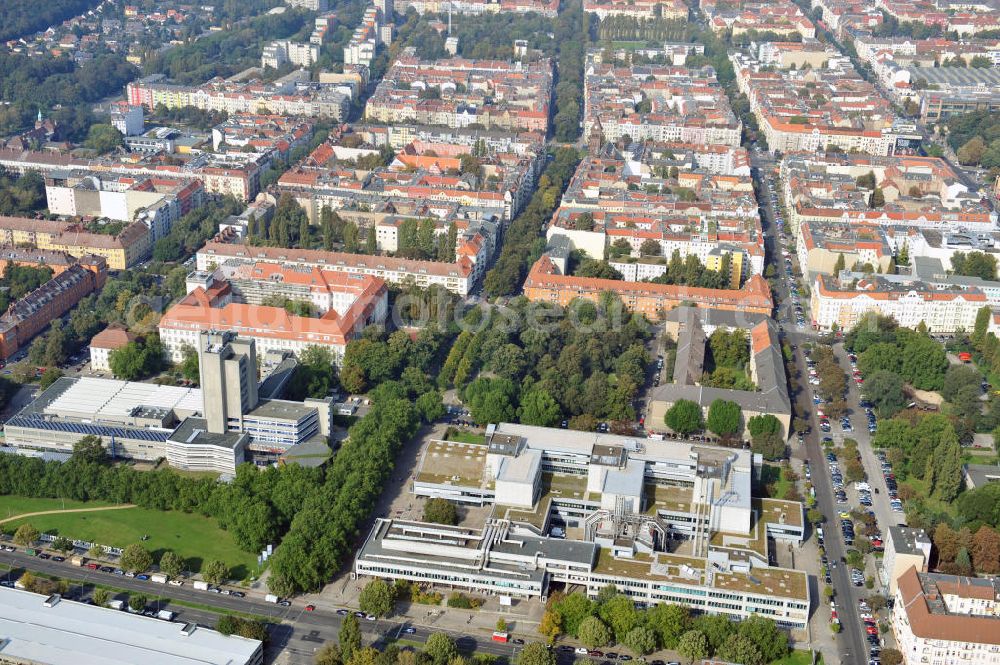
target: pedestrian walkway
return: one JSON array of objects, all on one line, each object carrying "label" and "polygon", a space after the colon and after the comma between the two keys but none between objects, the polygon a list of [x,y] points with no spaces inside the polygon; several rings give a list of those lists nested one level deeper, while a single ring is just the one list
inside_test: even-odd
[{"label": "pedestrian walkway", "polygon": [[123,505],[90,508],[62,509],[23,513],[0,520],[0,524],[31,517],[55,514],[80,513],[113,510],[119,510],[137,507],[132,504],[121,504]]}]

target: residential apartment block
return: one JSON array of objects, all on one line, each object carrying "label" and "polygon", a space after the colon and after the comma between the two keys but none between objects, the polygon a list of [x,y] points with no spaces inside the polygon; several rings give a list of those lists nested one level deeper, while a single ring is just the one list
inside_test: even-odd
[{"label": "residential apartment block", "polygon": [[306,68],[312,66],[319,58],[320,50],[318,45],[311,43],[299,43],[288,40],[277,40],[263,47],[261,57],[261,66],[278,69],[287,64],[291,64]]},{"label": "residential apartment block", "polygon": [[757,0],[702,0],[699,5],[701,10],[707,16],[709,25],[714,32],[730,31],[734,37],[750,32],[775,34],[785,36],[797,35],[804,39],[811,39],[815,37],[815,27],[798,6],[788,0],[782,0],[775,2],[761,2]]},{"label": "residential apartment block", "polygon": [[277,263],[292,267],[314,267],[330,269],[353,274],[370,275],[391,283],[413,283],[424,288],[434,285],[441,286],[459,295],[468,295],[474,285],[473,274],[474,265],[466,257],[461,257],[454,263],[400,259],[389,257],[311,250],[258,247],[212,241],[208,243],[197,252],[196,266],[199,271],[213,271],[230,259],[238,259],[244,261]]},{"label": "residential apartment block", "polygon": [[492,507],[492,514],[480,525],[452,527],[387,518],[377,520],[354,560],[355,575],[414,581],[506,597],[547,599],[553,584],[580,585],[591,598],[610,583],[642,604],[682,603],[697,611],[742,618],[757,612],[791,628],[806,625],[810,600],[808,578],[803,572],[768,566],[768,538],[797,544],[803,538],[803,512],[799,503],[753,498],[751,488],[760,471],[760,459],[747,451],[503,423],[488,426],[485,446],[433,440],[424,448],[413,486],[414,494]]},{"label": "residential apartment block", "polygon": [[[848,58],[830,49],[825,66],[802,69],[777,69],[743,53],[734,53],[730,57],[734,67],[739,90],[746,95],[770,150],[786,152],[798,151],[821,152],[832,146],[844,152],[857,152],[876,155],[895,154],[898,141],[911,139],[915,132],[898,127],[890,105],[873,86],[858,75]],[[769,63],[785,59],[779,44],[772,44],[766,55]],[[796,46],[793,52],[797,54],[802,51]]]},{"label": "residential apartment block", "polygon": [[688,13],[687,5],[680,0],[584,0],[583,8],[586,13],[596,15],[601,21],[610,16],[617,17],[628,17],[643,20],[650,20],[656,18],[671,20],[687,19]]},{"label": "residential apartment block", "polygon": [[[254,341],[261,356],[273,351],[300,354],[311,345],[328,348],[336,360],[342,358],[348,342],[358,336],[366,326],[385,322],[388,308],[388,292],[384,281],[376,277],[263,262],[249,265],[234,260],[213,272],[196,273],[187,279],[191,291],[164,314],[159,323],[160,339],[169,358],[176,363],[182,360],[185,346],[196,347],[200,333],[215,330],[229,330]],[[319,316],[302,316],[290,313],[281,305],[265,305],[271,297],[306,302],[323,309]]]},{"label": "residential apartment block", "polygon": [[949,665],[954,662],[971,665],[986,665],[995,663],[1000,657],[1000,593],[995,580],[918,572],[917,568],[912,567],[899,578],[892,618],[892,630],[905,665]]},{"label": "residential apartment block", "polygon": [[126,226],[116,235],[89,232],[78,224],[47,220],[0,216],[0,245],[31,247],[45,251],[62,252],[78,258],[90,255],[99,256],[106,260],[108,270],[126,270],[148,257],[152,246],[150,229],[143,222],[134,222]]},{"label": "residential apartment block", "polygon": [[796,244],[796,252],[805,277],[810,279],[821,273],[835,276],[835,268],[840,261],[845,269],[869,265],[872,272],[887,273],[893,265],[895,252],[883,228],[877,225],[868,223],[854,224],[847,222],[810,220],[801,224]]},{"label": "residential apartment block", "polygon": [[421,61],[412,49],[407,49],[397,57],[366,104],[365,119],[370,122],[391,123],[397,122],[465,127],[476,124],[488,129],[547,132],[552,84],[552,63],[547,59],[530,62],[471,60],[460,58],[442,59],[431,62]]},{"label": "residential apartment block", "polygon": [[[780,421],[783,435],[787,436],[791,431],[792,410],[777,324],[766,314],[743,311],[678,306],[665,315],[665,329],[677,342],[673,374],[669,382],[650,390],[648,426],[661,431],[667,411],[681,399],[699,404],[706,418],[711,404],[718,399],[737,403],[742,410],[744,431],[738,433],[745,440],[749,439],[749,418],[770,413]],[[732,390],[703,385],[708,337],[717,330],[727,331],[746,330],[749,349],[748,375],[755,390]]]},{"label": "residential apartment block", "polygon": [[[799,153],[786,155],[779,168],[788,215],[787,226],[793,234],[798,234],[803,222],[813,221],[931,229],[943,232],[966,231],[985,233],[995,230],[997,216],[982,202],[980,193],[970,190],[958,177],[947,162],[936,158],[909,156],[880,157],[827,153]],[[872,189],[858,185],[859,179],[867,179],[870,175],[874,177],[874,184],[882,193],[885,204],[876,208],[871,207]]]},{"label": "residential apartment block", "polygon": [[849,330],[868,312],[876,312],[893,318],[903,327],[914,328],[923,323],[931,333],[953,333],[959,329],[972,330],[979,310],[988,303],[985,293],[975,288],[938,289],[922,283],[896,284],[877,276],[861,279],[854,285],[844,284],[829,276],[819,274],[811,291],[810,308],[814,327],[821,330],[829,330],[835,325],[841,330]]},{"label": "residential apartment block", "polygon": [[576,277],[563,274],[548,254],[543,254],[532,266],[524,283],[524,294],[529,300],[552,303],[564,306],[579,298],[598,303],[603,293],[611,293],[619,297],[628,311],[641,313],[654,320],[659,319],[668,311],[683,303],[692,303],[696,306],[770,315],[773,305],[768,284],[760,275],[751,276],[740,290],[723,290],[640,282],[629,282],[607,279]]},{"label": "residential apartment block", "polygon": [[57,273],[48,281],[11,304],[0,317],[0,357],[6,360],[23,348],[55,319],[63,315],[78,303],[80,299],[103,287],[107,276],[107,264],[100,257],[84,257],[68,268]]},{"label": "residential apartment block", "polygon": [[559,7],[559,0],[396,0],[398,11],[402,14],[411,8],[419,14],[444,14],[450,11],[456,14],[479,15],[490,13],[500,13],[504,12],[521,13],[535,12],[552,19],[557,15]]},{"label": "residential apartment block", "polygon": [[126,97],[130,104],[143,106],[151,110],[162,104],[169,109],[190,106],[204,110],[225,112],[229,114],[243,113],[295,115],[310,117],[324,117],[339,121],[345,119],[350,106],[350,99],[340,91],[330,89],[320,84],[298,86],[296,77],[291,80],[280,79],[272,84],[259,81],[237,81],[215,78],[200,86],[187,86],[163,83],[154,76],[141,80],[130,82],[126,88]]},{"label": "residential apartment block", "polygon": [[603,62],[603,53],[596,49],[588,52],[585,74],[584,135],[593,141],[599,137],[604,141],[617,142],[626,136],[632,142],[653,141],[719,145],[739,147],[742,125],[734,114],[713,70],[709,67],[694,69],[669,65],[624,65],[617,62]]},{"label": "residential apartment block", "polygon": [[204,190],[200,181],[149,177],[133,177],[89,171],[53,171],[45,176],[45,188],[49,213],[74,217],[93,217],[122,222],[141,222],[149,229],[151,243],[167,235],[175,222],[181,217],[204,203]]}]

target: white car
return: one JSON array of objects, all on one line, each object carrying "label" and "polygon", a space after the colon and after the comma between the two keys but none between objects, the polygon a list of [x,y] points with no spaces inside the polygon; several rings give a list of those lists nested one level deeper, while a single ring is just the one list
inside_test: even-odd
[{"label": "white car", "polygon": [[576,648],[575,648],[574,652],[579,655],[588,655],[589,653],[588,649],[587,649],[583,647],[578,647]]}]

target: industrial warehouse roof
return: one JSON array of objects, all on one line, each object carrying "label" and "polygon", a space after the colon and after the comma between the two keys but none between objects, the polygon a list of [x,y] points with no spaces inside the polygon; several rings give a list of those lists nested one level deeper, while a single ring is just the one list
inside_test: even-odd
[{"label": "industrial warehouse roof", "polygon": [[48,415],[114,420],[130,416],[139,406],[193,413],[202,411],[202,394],[200,389],[158,385],[145,383],[86,377],[78,379],[61,378],[49,390],[57,395],[39,410]]},{"label": "industrial warehouse roof", "polygon": [[260,641],[234,636],[225,636],[210,629],[195,627],[189,632],[185,625],[64,600],[47,607],[46,596],[9,588],[0,588],[0,659],[56,665],[136,665],[243,665],[259,661]]}]

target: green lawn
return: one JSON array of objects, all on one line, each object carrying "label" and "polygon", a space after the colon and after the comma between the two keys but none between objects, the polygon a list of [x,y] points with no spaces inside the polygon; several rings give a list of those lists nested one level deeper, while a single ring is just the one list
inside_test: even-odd
[{"label": "green lawn", "polygon": [[464,431],[455,431],[447,436],[447,440],[462,443],[480,445],[485,444],[486,440],[485,435]]},{"label": "green lawn", "polygon": [[810,651],[800,650],[794,650],[789,656],[772,662],[771,665],[812,665],[812,657]]},{"label": "green lawn", "polygon": [[83,502],[70,500],[41,498],[32,498],[9,495],[0,496],[0,519],[4,519],[25,513],[67,509],[92,508],[113,505],[105,502]]},{"label": "green lawn", "polygon": [[[197,572],[205,561],[219,559],[231,566],[233,579],[243,579],[256,570],[256,556],[239,550],[230,535],[218,527],[214,519],[176,511],[161,511],[139,508],[87,513],[72,513],[38,516],[26,519],[40,531],[112,546],[124,547],[132,543],[140,542],[153,553],[155,561],[166,550],[172,550],[187,561],[190,569]],[[21,522],[17,520],[3,526],[14,529]],[[142,535],[149,535],[148,541],[141,541]]]}]

